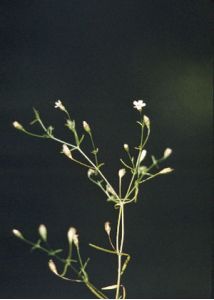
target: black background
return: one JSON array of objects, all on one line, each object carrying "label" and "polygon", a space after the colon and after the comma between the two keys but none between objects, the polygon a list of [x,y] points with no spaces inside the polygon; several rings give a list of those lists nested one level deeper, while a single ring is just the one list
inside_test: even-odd
[{"label": "black background", "polygon": [[31,254],[28,246],[13,237],[11,233],[12,228],[18,228],[28,237],[36,241],[38,224],[47,224],[50,243],[56,247],[66,247],[66,232],[70,225],[78,228],[83,255],[92,257],[89,267],[92,281],[101,286],[115,283],[114,258],[87,247],[89,241],[106,246],[106,238],[103,228],[104,221],[109,220],[115,229],[116,214],[101,192],[87,180],[86,171],[73,164],[60,154],[60,146],[47,140],[33,139],[14,130],[11,123],[17,120],[30,127],[29,122],[33,119],[31,107],[36,107],[41,113],[46,122],[54,126],[57,134],[68,138],[67,131],[63,129],[64,117],[60,111],[54,109],[54,102],[59,98],[68,107],[80,128],[82,120],[87,120],[94,130],[96,143],[100,146],[100,157],[105,163],[105,172],[110,180],[116,184],[116,174],[120,167],[119,158],[123,155],[122,144],[129,143],[132,147],[138,144],[137,112],[131,107],[134,99],[144,99],[147,104],[145,111],[152,121],[152,133],[147,149],[152,154],[160,156],[166,147],[173,148],[173,156],[163,165],[175,168],[174,174],[160,177],[144,185],[137,204],[126,208],[126,238],[125,249],[133,257],[124,279],[130,298],[209,298],[211,291],[211,167],[212,149],[211,145],[212,99],[212,60],[211,25],[213,2],[206,0],[146,0],[137,1],[69,0],[58,1],[54,0],[6,1],[2,0],[0,5],[1,43],[1,75],[0,85],[1,99],[0,122],[1,144],[0,273],[0,296],[4,298],[86,298],[93,297],[83,286],[62,281],[49,272],[47,265],[48,258],[38,252]]}]

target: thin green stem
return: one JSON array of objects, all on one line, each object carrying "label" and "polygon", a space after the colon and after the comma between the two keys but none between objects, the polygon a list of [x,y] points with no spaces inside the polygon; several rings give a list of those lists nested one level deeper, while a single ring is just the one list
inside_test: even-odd
[{"label": "thin green stem", "polygon": [[100,170],[100,169],[96,167],[96,166],[87,155],[83,152],[81,148],[78,147],[78,150],[92,166],[99,174],[110,188],[112,189],[115,194],[115,195],[118,199],[119,201],[119,198],[117,194],[113,188],[112,186],[104,175]]},{"label": "thin green stem", "polygon": [[121,277],[122,269],[122,258],[124,239],[124,204],[121,199],[120,204],[120,206],[118,216],[117,230],[116,237],[116,250],[118,258],[117,280],[117,285],[115,298],[118,299],[120,298]]},{"label": "thin green stem", "polygon": [[122,180],[121,176],[119,176],[119,196],[121,199],[121,192]]}]

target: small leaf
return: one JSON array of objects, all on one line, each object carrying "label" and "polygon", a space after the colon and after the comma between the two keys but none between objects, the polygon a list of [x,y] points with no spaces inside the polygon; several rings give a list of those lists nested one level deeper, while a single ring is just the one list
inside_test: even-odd
[{"label": "small leaf", "polygon": [[154,156],[153,155],[151,156],[153,164],[158,167],[158,162]]},{"label": "small leaf", "polygon": [[33,247],[30,249],[33,251],[40,248],[41,240],[40,238],[37,242],[38,243],[35,243]]},{"label": "small leaf", "polygon": [[79,141],[79,146],[81,144],[84,139],[85,135],[82,135]]},{"label": "small leaf", "polygon": [[131,167],[125,163],[122,159],[120,159],[121,163],[126,167],[132,170],[132,167]]},{"label": "small leaf", "polygon": [[53,256],[63,251],[63,249],[57,249],[55,250],[50,250],[49,252],[49,256]]},{"label": "small leaf", "polygon": [[33,109],[34,113],[37,120],[40,119],[39,111],[37,111],[34,107]]},{"label": "small leaf", "polygon": [[94,150],[90,152],[95,155],[98,153],[99,149],[97,148]]},{"label": "small leaf", "polygon": [[139,121],[135,122],[140,125],[142,127],[145,125],[141,122]]},{"label": "small leaf", "polygon": [[37,122],[39,121],[36,119],[35,119],[29,123],[31,124],[29,125],[32,125],[36,123]]},{"label": "small leaf", "polygon": [[100,169],[104,164],[105,163],[100,163],[97,168]]}]

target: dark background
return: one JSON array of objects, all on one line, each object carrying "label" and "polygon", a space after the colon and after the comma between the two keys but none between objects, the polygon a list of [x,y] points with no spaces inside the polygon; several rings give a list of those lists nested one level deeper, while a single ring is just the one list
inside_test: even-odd
[{"label": "dark background", "polygon": [[86,171],[73,164],[60,154],[60,146],[49,141],[33,139],[12,129],[12,121],[17,120],[30,127],[29,122],[33,119],[31,107],[36,107],[47,122],[55,126],[57,135],[67,137],[67,130],[63,130],[64,116],[54,108],[54,101],[61,99],[71,111],[80,128],[82,120],[87,120],[94,130],[96,142],[100,147],[100,158],[106,163],[105,172],[113,183],[120,167],[119,160],[122,154],[122,144],[127,143],[134,147],[138,142],[137,113],[132,107],[133,99],[144,99],[147,104],[145,111],[152,121],[152,133],[147,149],[152,154],[160,156],[166,147],[173,148],[173,156],[162,166],[172,166],[175,170],[174,174],[160,177],[144,185],[137,204],[126,208],[126,240],[125,249],[133,257],[124,279],[130,298],[209,298],[211,294],[211,212],[212,108],[212,62],[211,25],[213,2],[206,0],[143,0],[139,1],[67,0],[59,1],[53,0],[7,1],[1,0],[0,7],[1,41],[1,78],[0,82],[1,102],[0,116],[1,150],[0,261],[0,296],[4,298],[86,298],[93,297],[83,286],[62,281],[49,272],[47,265],[48,258],[38,252],[31,254],[28,246],[13,237],[11,233],[12,228],[18,228],[29,238],[36,240],[38,224],[47,224],[51,244],[57,247],[66,247],[66,234],[68,227],[72,225],[78,228],[84,257],[91,256],[89,268],[92,280],[100,286],[114,283],[114,259],[89,248],[87,244],[91,242],[106,245],[106,237],[103,228],[104,221],[109,220],[115,228],[116,215],[99,190],[87,180]]}]

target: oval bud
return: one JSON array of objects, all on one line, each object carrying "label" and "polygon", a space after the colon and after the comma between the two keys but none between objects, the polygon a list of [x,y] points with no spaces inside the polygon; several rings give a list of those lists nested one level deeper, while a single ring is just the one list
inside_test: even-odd
[{"label": "oval bud", "polygon": [[138,161],[142,162],[144,159],[147,153],[147,152],[144,148],[144,151],[143,149],[141,153],[140,160]]},{"label": "oval bud", "polygon": [[54,274],[58,275],[58,273],[55,263],[54,264],[53,260],[49,260],[48,264],[49,268]]},{"label": "oval bud", "polygon": [[68,158],[72,159],[72,155],[70,150],[66,144],[63,144],[62,153],[64,153]]},{"label": "oval bud", "polygon": [[128,152],[129,150],[129,145],[128,144],[124,144],[123,146],[125,151]]},{"label": "oval bud", "polygon": [[144,123],[149,130],[150,127],[150,120],[145,114],[143,118]]},{"label": "oval bud", "polygon": [[15,229],[13,229],[12,232],[15,236],[19,238],[24,239],[23,235],[22,234],[19,230]]},{"label": "oval bud", "polygon": [[74,245],[78,248],[79,246],[79,241],[78,236],[76,233],[73,238]]},{"label": "oval bud", "polygon": [[47,229],[45,225],[43,224],[41,224],[38,229],[39,234],[42,239],[42,240],[46,242],[47,240]]},{"label": "oval bud", "polygon": [[169,173],[173,171],[173,169],[169,167],[163,169],[158,173],[161,174],[165,174]]},{"label": "oval bud", "polygon": [[89,124],[85,121],[83,121],[83,126],[84,130],[88,133],[90,133],[91,130]]},{"label": "oval bud", "polygon": [[172,153],[172,149],[168,148],[166,148],[164,152],[164,156],[163,154],[164,159],[168,158]]},{"label": "oval bud", "polygon": [[18,129],[19,130],[23,130],[24,128],[23,127],[19,122],[15,121],[13,123],[14,128]]},{"label": "oval bud", "polygon": [[126,173],[126,170],[124,169],[120,169],[118,173],[118,175],[121,179]]},{"label": "oval bud", "polygon": [[104,228],[107,234],[110,235],[111,229],[110,222],[108,221],[104,223]]}]

